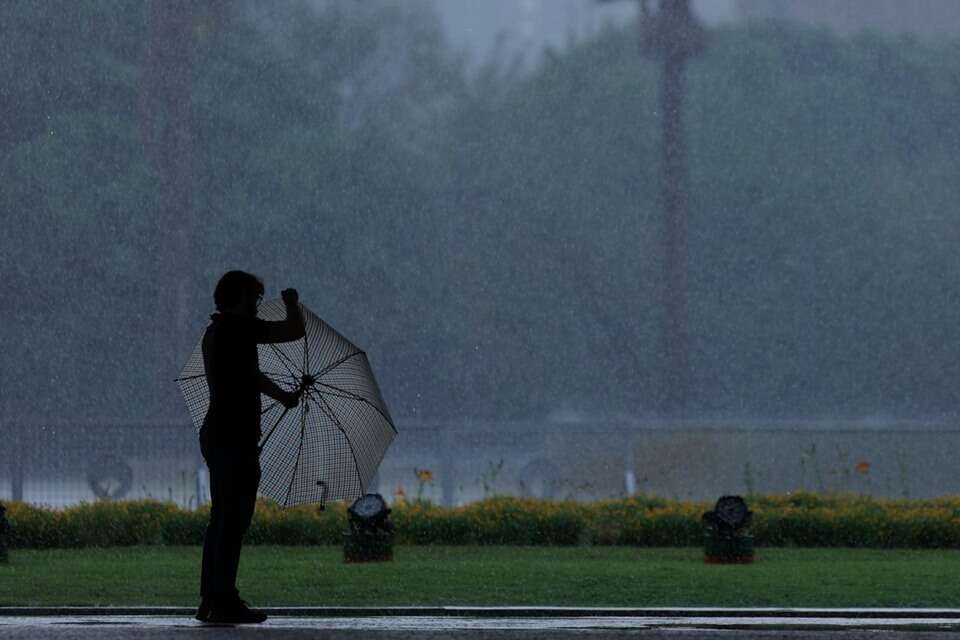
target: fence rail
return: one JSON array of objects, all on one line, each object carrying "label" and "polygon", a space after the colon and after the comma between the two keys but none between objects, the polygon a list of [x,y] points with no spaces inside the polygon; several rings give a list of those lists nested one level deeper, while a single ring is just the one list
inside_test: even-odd
[{"label": "fence rail", "polygon": [[[678,499],[709,500],[722,493],[784,493],[800,489],[821,492],[852,492],[884,497],[920,497],[960,494],[960,476],[954,469],[960,453],[960,429],[947,422],[886,423],[874,421],[841,422],[719,423],[692,422],[668,425],[649,420],[588,421],[560,422],[399,421],[398,435],[382,464],[375,485],[369,488],[390,497],[422,498],[453,506],[495,494],[524,495],[558,499],[603,499],[639,492]],[[208,500],[207,475],[193,429],[189,424],[75,423],[17,423],[2,424],[6,445],[0,451],[0,498],[58,507],[102,499],[156,498],[191,508]]]}]

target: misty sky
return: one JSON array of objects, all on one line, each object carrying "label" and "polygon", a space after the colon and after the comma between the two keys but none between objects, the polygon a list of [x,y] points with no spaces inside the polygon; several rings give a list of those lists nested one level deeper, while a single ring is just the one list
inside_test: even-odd
[{"label": "misty sky", "polygon": [[[470,62],[477,63],[489,56],[498,38],[503,38],[506,51],[513,55],[521,52],[529,63],[535,63],[545,46],[563,47],[572,34],[575,40],[582,41],[597,33],[606,23],[622,24],[636,16],[638,0],[435,0],[450,42],[456,48],[468,52]],[[842,35],[864,30],[924,37],[951,38],[960,32],[960,0],[873,0],[866,6],[852,0],[693,0],[694,13],[705,25],[714,26],[747,18],[779,18],[819,27],[825,26]]]},{"label": "misty sky", "polygon": [[[435,4],[440,11],[448,37],[454,46],[468,51],[472,61],[482,60],[490,51],[499,36],[505,37],[511,51],[519,51],[529,55],[534,54],[547,45],[562,46],[571,33],[578,39],[585,39],[609,22],[620,23],[632,19],[637,12],[637,2],[629,0],[601,4],[594,0],[485,0],[481,3],[474,0],[437,0]],[[706,23],[713,24],[733,18],[734,0],[696,0],[694,4],[697,15]]]}]

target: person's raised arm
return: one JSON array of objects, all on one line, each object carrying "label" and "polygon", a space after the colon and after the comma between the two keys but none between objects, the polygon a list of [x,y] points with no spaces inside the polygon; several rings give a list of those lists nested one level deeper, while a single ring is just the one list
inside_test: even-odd
[{"label": "person's raised arm", "polygon": [[286,320],[278,322],[267,322],[266,342],[271,343],[289,342],[302,338],[305,334],[304,322],[300,308],[298,292],[293,288],[282,290],[281,295],[286,308]]}]

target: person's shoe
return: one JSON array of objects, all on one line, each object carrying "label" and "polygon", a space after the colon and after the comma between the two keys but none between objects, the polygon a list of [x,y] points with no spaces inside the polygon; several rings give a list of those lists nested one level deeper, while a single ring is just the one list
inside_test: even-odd
[{"label": "person's shoe", "polygon": [[264,622],[267,618],[266,614],[249,608],[246,602],[239,600],[214,607],[204,622],[224,624],[254,624]]},{"label": "person's shoe", "polygon": [[198,621],[205,622],[208,618],[212,610],[212,603],[206,598],[202,599],[197,611],[195,617]]}]

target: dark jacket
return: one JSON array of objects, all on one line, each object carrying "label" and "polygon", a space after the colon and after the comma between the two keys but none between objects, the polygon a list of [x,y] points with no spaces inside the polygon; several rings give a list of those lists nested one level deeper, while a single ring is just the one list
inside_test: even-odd
[{"label": "dark jacket", "polygon": [[200,432],[200,440],[208,446],[250,450],[256,448],[259,441],[261,406],[259,383],[260,375],[257,344],[266,342],[268,328],[266,321],[235,315],[217,313],[211,316],[211,322],[204,335],[202,345],[206,377],[210,393],[210,405]]}]

